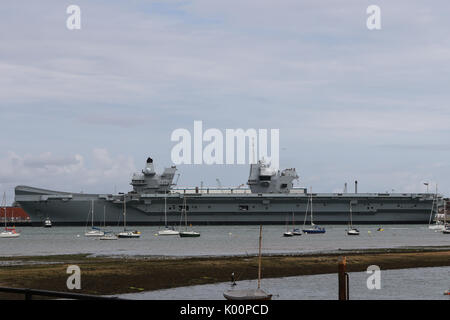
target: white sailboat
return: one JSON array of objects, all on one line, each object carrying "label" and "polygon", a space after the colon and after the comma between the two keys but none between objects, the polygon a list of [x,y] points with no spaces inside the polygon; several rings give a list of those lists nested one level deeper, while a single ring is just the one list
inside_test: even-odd
[{"label": "white sailboat", "polygon": [[353,227],[352,222],[352,204],[350,201],[350,222],[349,227],[347,231],[347,235],[359,235],[360,233],[358,229]]},{"label": "white sailboat", "polygon": [[[444,231],[445,227],[444,223],[439,219],[438,200],[438,187],[436,184],[436,191],[433,199],[431,211],[430,213],[429,224],[428,228],[431,230],[440,231]],[[435,223],[433,224],[431,223],[433,219],[434,216]]]},{"label": "white sailboat", "polygon": [[262,225],[260,225],[259,244],[258,270],[258,284],[256,289],[236,290],[228,290],[223,293],[224,297],[228,300],[271,300],[272,295],[265,292],[261,287],[261,258],[262,236]]},{"label": "white sailboat", "polygon": [[444,199],[444,229],[442,230],[443,234],[450,234],[450,224],[447,223],[447,206],[446,208],[447,203]]},{"label": "white sailboat", "polygon": [[289,231],[288,226],[288,220],[286,217],[286,230],[283,234],[284,237],[292,237],[294,236],[293,232]]},{"label": "white sailboat", "polygon": [[[8,228],[7,225],[7,217],[6,198],[6,193],[4,193],[2,203],[4,211],[4,220],[5,226],[4,230],[0,233],[0,238],[16,238],[20,236],[20,233],[16,232],[16,230],[14,226],[12,228]],[[13,212],[11,215],[11,220],[13,220]]]},{"label": "white sailboat", "polygon": [[165,223],[165,227],[163,230],[159,230],[158,233],[158,235],[162,236],[179,235],[179,231],[177,231],[168,227],[167,216],[167,193],[165,193],[165,202],[164,207]]},{"label": "white sailboat", "polygon": [[[307,234],[318,234],[325,233],[325,228],[315,225],[313,221],[313,213],[312,194],[312,187],[311,189],[311,193],[309,198],[305,215],[303,230],[302,231]],[[311,226],[308,228],[306,228],[306,221],[308,213],[308,207],[310,208],[311,218]]]},{"label": "white sailboat", "polygon": [[91,230],[89,231],[85,231],[85,236],[88,237],[100,237],[104,235],[104,232],[98,228],[94,226],[94,200],[92,200],[91,203],[91,207],[90,212],[92,221]]},{"label": "white sailboat", "polygon": [[139,238],[141,234],[142,233],[136,230],[132,231],[128,231],[126,228],[126,195],[124,195],[124,213],[123,211],[124,219],[124,230],[118,234],[116,235],[120,238]]}]

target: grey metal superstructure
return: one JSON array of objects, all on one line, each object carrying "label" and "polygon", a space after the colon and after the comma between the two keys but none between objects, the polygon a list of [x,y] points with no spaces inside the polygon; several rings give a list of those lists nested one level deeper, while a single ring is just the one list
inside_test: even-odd
[{"label": "grey metal superstructure", "polygon": [[433,201],[442,202],[442,196],[428,193],[308,193],[305,188],[293,188],[293,181],[299,177],[294,169],[274,170],[262,161],[251,165],[248,182],[249,188],[175,188],[173,183],[176,167],[166,168],[161,175],[155,172],[152,159],[148,158],[144,169],[139,173],[134,174],[131,183],[133,190],[125,194],[89,194],[62,192],[17,185],[15,189],[15,200],[30,216],[34,224],[40,224],[48,217],[56,224],[65,224],[69,225],[84,224],[93,199],[96,211],[106,212],[106,224],[115,225],[123,221],[123,201],[127,202],[127,224],[150,224],[160,225],[164,224],[164,211],[166,210],[169,224],[178,224],[183,206],[183,199],[186,198],[186,208],[191,224],[284,224],[287,216],[291,217],[294,211],[296,223],[303,223],[308,201],[308,197],[312,196],[314,207],[314,222],[322,224],[329,223],[348,223],[350,202],[352,206],[354,224],[418,223],[428,223]]}]

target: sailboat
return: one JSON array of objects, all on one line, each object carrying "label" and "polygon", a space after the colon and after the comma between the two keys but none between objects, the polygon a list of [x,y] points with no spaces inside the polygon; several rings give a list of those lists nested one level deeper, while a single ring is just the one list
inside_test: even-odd
[{"label": "sailboat", "polygon": [[[311,189],[311,194],[308,202],[307,209],[305,215],[304,226],[302,231],[307,234],[316,234],[325,233],[325,228],[315,225],[313,221],[313,214],[312,195],[312,187]],[[308,207],[310,207],[311,217],[311,225],[309,228],[305,228],[307,215],[308,215]]]},{"label": "sailboat", "polygon": [[[439,219],[438,200],[438,188],[436,184],[436,192],[433,199],[432,206],[430,214],[429,224],[428,228],[431,230],[439,231],[443,231],[445,228],[445,224]],[[435,224],[431,224],[431,222],[434,215]]]},{"label": "sailboat", "polygon": [[[118,238],[112,231],[105,231],[104,233],[105,234],[98,239],[102,240],[118,240]],[[106,206],[104,206],[104,227],[105,229],[106,230]]]},{"label": "sailboat", "polygon": [[86,231],[85,234],[86,237],[100,237],[104,235],[104,232],[98,228],[94,226],[94,200],[92,200],[91,203],[91,207],[90,212],[92,220],[92,224],[91,229],[90,231]]},{"label": "sailboat", "polygon": [[184,196],[183,207],[184,215],[185,219],[185,231],[180,231],[179,234],[180,237],[199,237],[200,235],[200,233],[192,230],[190,231],[187,230],[187,220],[186,201],[186,196]]},{"label": "sailboat", "polygon": [[[2,202],[4,211],[4,219],[5,225],[4,232],[3,230],[0,234],[0,238],[16,238],[20,236],[20,233],[16,232],[16,230],[14,226],[12,228],[8,228],[7,225],[7,217],[6,198],[6,193],[4,193]],[[13,212],[11,215],[11,221],[13,218]]]},{"label": "sailboat", "polygon": [[447,223],[447,209],[446,205],[447,203],[448,202],[444,201],[444,229],[442,231],[443,234],[450,234],[450,224]]},{"label": "sailboat", "polygon": [[164,230],[160,230],[158,231],[158,235],[164,235],[162,236],[169,235],[179,235],[179,231],[174,230],[169,228],[167,222],[167,193],[165,193],[165,202],[164,206],[165,224],[165,228]]},{"label": "sailboat", "polygon": [[290,237],[294,236],[293,232],[289,231],[288,228],[288,219],[286,219],[286,232],[283,233],[283,236],[286,237]]},{"label": "sailboat", "polygon": [[139,238],[141,234],[140,232],[136,230],[134,231],[127,231],[126,226],[126,197],[124,194],[124,213],[123,211],[124,219],[124,228],[123,232],[118,233],[117,236],[119,238]]},{"label": "sailboat", "polygon": [[271,300],[272,294],[267,293],[261,289],[261,257],[262,235],[262,225],[260,225],[259,246],[258,270],[258,282],[257,289],[237,290],[228,290],[223,293],[224,297],[228,300]]},{"label": "sailboat", "polygon": [[295,219],[294,212],[292,212],[292,224],[293,228],[292,233],[294,236],[301,236],[302,234],[301,230],[300,229],[295,227]]},{"label": "sailboat", "polygon": [[352,204],[350,201],[350,220],[349,227],[347,231],[347,235],[359,235],[360,233],[358,229],[353,227],[352,222]]}]

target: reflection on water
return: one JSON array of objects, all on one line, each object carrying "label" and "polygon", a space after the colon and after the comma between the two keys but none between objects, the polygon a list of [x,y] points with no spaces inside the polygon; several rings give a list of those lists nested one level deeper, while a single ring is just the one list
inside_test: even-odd
[{"label": "reflection on water", "polygon": [[[354,300],[363,299],[367,300],[390,299],[405,299],[450,300],[450,296],[446,296],[442,293],[450,288],[450,267],[437,267],[433,268],[425,268],[390,270],[381,271],[381,289],[368,290],[366,282],[370,275],[364,272],[350,273],[350,299]],[[325,274],[319,275],[263,279],[262,287],[265,291],[274,295],[272,299],[283,300],[293,299],[298,300],[309,300],[313,299],[326,300],[337,300],[338,294],[338,283],[337,274]],[[217,283],[219,284],[200,285],[132,294],[125,294],[119,296],[128,299],[168,300],[175,299],[202,300],[206,299],[223,300],[223,291],[230,289],[230,283]],[[256,280],[250,281],[238,281],[236,289],[256,288],[257,284]]]},{"label": "reflection on water", "polygon": [[[46,229],[41,227],[26,227],[18,228],[21,232],[21,237],[14,239],[0,239],[0,251],[2,256],[67,254],[84,253],[112,255],[159,255],[182,256],[235,255],[256,254],[258,249],[259,226],[195,226],[195,230],[201,232],[201,238],[181,238],[177,236],[156,236],[159,227],[136,227],[143,233],[140,239],[122,239],[115,241],[103,241],[96,238],[88,238],[84,236],[85,227],[55,227]],[[346,226],[326,226],[326,234],[308,235],[288,238],[282,237],[285,226],[263,226],[263,254],[286,253],[302,253],[324,251],[331,251],[339,249],[382,248],[409,246],[427,246],[450,245],[450,237],[439,232],[430,231],[426,225],[398,225],[384,226],[384,232],[377,232],[378,225],[360,226],[361,236],[346,236]],[[118,232],[123,229],[117,227],[108,229]]]}]

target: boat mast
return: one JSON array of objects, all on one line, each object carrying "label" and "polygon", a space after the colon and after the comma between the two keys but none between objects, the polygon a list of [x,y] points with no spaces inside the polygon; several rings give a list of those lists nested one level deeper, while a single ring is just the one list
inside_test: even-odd
[{"label": "boat mast", "polygon": [[352,204],[350,201],[350,228],[353,229],[352,222]]},{"label": "boat mast", "polygon": [[185,219],[185,229],[187,232],[187,218],[186,203],[186,196],[184,196],[183,199],[183,207]]},{"label": "boat mast", "polygon": [[165,222],[165,228],[167,228],[167,191],[165,191],[164,194],[164,206]]},{"label": "boat mast", "polygon": [[4,192],[2,203],[4,208],[4,217],[5,227],[5,231],[7,228],[7,221],[6,223],[7,217],[6,201],[6,193]]},{"label": "boat mast", "polygon": [[292,212],[292,216],[293,230],[294,232],[295,227],[294,214],[294,212]]},{"label": "boat mast", "polygon": [[445,199],[444,200],[444,228],[447,224],[447,218],[446,220],[447,216],[447,212],[446,203],[447,203]]},{"label": "boat mast", "polygon": [[126,196],[124,193],[124,231],[126,231]]},{"label": "boat mast", "polygon": [[92,200],[91,203],[92,217],[92,229],[94,226],[94,200]]},{"label": "boat mast", "polygon": [[260,225],[259,245],[259,252],[258,269],[258,289],[260,289],[261,275],[261,255],[262,237],[262,225]]},{"label": "boat mast", "polygon": [[436,212],[435,216],[436,224],[438,224],[437,215],[439,213],[438,206],[438,186],[436,183],[436,190],[434,195],[433,196],[432,206],[430,214],[429,223],[430,226],[431,224],[433,215],[435,206],[436,204]]},{"label": "boat mast", "polygon": [[311,202],[311,225],[314,225],[313,220],[313,209],[312,194],[312,187],[310,188],[311,190],[310,200]]},{"label": "boat mast", "polygon": [[309,204],[310,200],[308,195],[307,197],[307,205],[305,215],[303,227],[305,228],[307,217],[309,209]]}]

